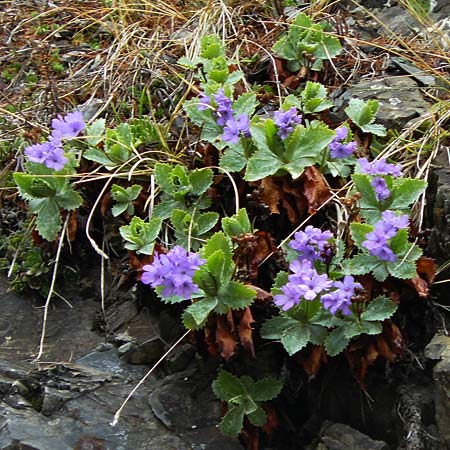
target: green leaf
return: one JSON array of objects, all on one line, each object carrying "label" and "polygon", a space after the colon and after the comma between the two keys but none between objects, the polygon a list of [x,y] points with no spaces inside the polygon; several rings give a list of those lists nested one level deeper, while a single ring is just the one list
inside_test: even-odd
[{"label": "green leaf", "polygon": [[408,178],[398,178],[394,180],[393,185],[391,196],[391,200],[389,208],[395,210],[406,210],[412,204],[417,201],[420,195],[425,191],[427,186],[427,182],[423,180],[414,179]]},{"label": "green leaf", "polygon": [[246,393],[243,384],[239,378],[224,370],[220,370],[219,374],[217,379],[213,381],[212,385],[212,389],[215,395],[221,400],[227,402],[233,398]]},{"label": "green leaf", "polygon": [[391,317],[397,309],[397,304],[390,299],[384,296],[378,296],[369,303],[367,307],[361,315],[361,320],[372,321],[382,321]]},{"label": "green leaf", "polygon": [[222,228],[226,235],[230,237],[234,237],[242,235],[242,234],[251,233],[251,225],[245,208],[240,208],[238,213],[230,217],[224,217],[221,222],[222,224]]},{"label": "green leaf", "polygon": [[218,250],[221,250],[227,263],[232,264],[231,249],[231,243],[229,239],[225,235],[223,232],[216,232],[212,237],[208,239],[204,246],[202,248],[200,253],[202,257],[208,259],[210,255],[211,255]]},{"label": "green leaf", "polygon": [[140,218],[135,216],[132,220],[129,225],[120,227],[119,231],[123,239],[126,241],[125,248],[136,251],[139,254],[145,254],[149,255],[153,253],[154,242],[158,235],[161,227],[162,221],[158,218],[153,218],[146,222]]},{"label": "green leaf", "polygon": [[369,175],[361,174],[352,174],[352,180],[354,183],[357,190],[361,195],[359,202],[361,208],[366,209],[380,209],[380,202],[378,202],[374,189],[371,184],[372,179]]},{"label": "green leaf", "polygon": [[86,136],[86,141],[89,146],[95,147],[104,140],[105,122],[106,122],[104,118],[96,119],[92,124],[86,126],[85,134]]},{"label": "green leaf", "polygon": [[361,223],[353,222],[350,225],[352,239],[354,240],[356,245],[360,248],[363,248],[362,243],[367,240],[366,235],[374,230],[374,227],[370,225]]},{"label": "green leaf", "polygon": [[369,255],[364,253],[361,253],[356,255],[349,261],[350,265],[350,270],[353,275],[362,275],[368,273],[377,269],[382,270],[383,264],[377,257]]},{"label": "green leaf", "polygon": [[238,99],[233,103],[233,110],[236,115],[242,114],[246,114],[247,116],[251,116],[254,112],[258,104],[255,93],[251,92],[240,95]]},{"label": "green leaf", "polygon": [[234,436],[238,436],[243,426],[244,410],[244,406],[239,405],[229,409],[223,418],[219,426],[222,432],[227,435]]},{"label": "green leaf", "polygon": [[372,300],[364,311],[361,315],[361,320],[372,321],[382,321],[391,317],[397,309],[397,304],[388,298],[384,296],[379,296]]},{"label": "green leaf", "polygon": [[318,160],[324,148],[334,139],[335,133],[324,124],[318,121],[307,128],[298,125],[291,134],[285,139],[285,164],[282,166],[291,173],[292,178],[296,179],[301,175],[306,167],[314,165]]},{"label": "green leaf", "polygon": [[239,141],[238,144],[229,144],[227,148],[223,152],[222,156],[221,156],[219,165],[221,168],[230,172],[239,172],[245,167],[247,163],[247,159],[245,155],[245,150],[243,146],[241,141]]},{"label": "green leaf", "polygon": [[282,167],[283,163],[276,155],[272,153],[268,153],[267,151],[258,149],[252,156],[249,160],[247,164],[247,168],[245,176],[245,181],[255,181],[260,180],[266,177],[274,174]]},{"label": "green leaf", "polygon": [[378,109],[379,104],[377,100],[369,100],[366,102],[360,99],[352,98],[349,102],[349,106],[344,110],[348,116],[362,131],[375,134],[378,136],[386,136],[386,129],[380,125],[373,125]]},{"label": "green leaf", "polygon": [[310,339],[310,330],[308,326],[298,321],[294,326],[292,326],[286,330],[281,338],[281,342],[284,347],[288,353],[291,356],[299,351],[307,345]]},{"label": "green leaf", "polygon": [[251,304],[256,296],[256,291],[240,282],[231,281],[227,285],[222,284],[219,289],[219,293],[218,295],[220,302],[216,310],[217,313],[222,314],[226,313],[230,309],[235,310],[244,309]]},{"label": "green leaf", "polygon": [[214,278],[219,289],[224,287],[228,285],[231,279],[233,271],[233,265],[229,258],[226,257],[223,250],[219,249],[212,254],[208,256],[207,260],[204,266]]},{"label": "green leaf", "polygon": [[213,179],[213,171],[210,169],[199,169],[189,172],[189,181],[192,188],[192,192],[199,196],[207,191],[207,189],[211,186]]},{"label": "green leaf", "polygon": [[305,89],[302,91],[301,96],[303,104],[303,113],[308,114],[316,113],[332,107],[334,104],[326,99],[327,93],[326,88],[322,84],[309,81],[306,84]]},{"label": "green leaf", "polygon": [[113,198],[118,204],[114,205],[112,209],[113,216],[116,217],[122,213],[126,211],[130,214],[134,214],[134,206],[132,202],[137,199],[143,187],[139,185],[133,185],[125,189],[119,185],[113,184],[111,189],[111,193]]},{"label": "green leaf", "polygon": [[280,340],[283,335],[287,329],[291,327],[296,325],[297,321],[288,317],[282,316],[274,317],[265,322],[262,327],[260,332],[262,337],[266,339]]},{"label": "green leaf", "polygon": [[211,230],[216,224],[219,218],[219,214],[215,212],[205,212],[207,213],[202,213],[198,216],[196,226],[197,224],[197,231],[196,236],[200,236]]},{"label": "green leaf", "polygon": [[77,208],[81,205],[83,201],[81,195],[77,192],[71,189],[66,190],[66,191],[56,194],[55,199],[57,203],[60,208],[65,209],[69,211]]},{"label": "green leaf", "polygon": [[267,416],[264,410],[259,406],[258,406],[256,410],[253,412],[249,414],[247,414],[247,416],[251,423],[256,426],[261,427],[267,422]]},{"label": "green leaf", "polygon": [[54,241],[57,237],[59,232],[60,232],[62,223],[60,215],[59,207],[56,201],[50,198],[40,200],[40,207],[37,212],[36,224],[36,228],[41,236],[45,239],[50,242]]},{"label": "green leaf", "polygon": [[196,325],[195,329],[203,325],[209,315],[214,309],[218,303],[218,299],[214,297],[210,298],[205,298],[193,303],[187,308],[186,313],[190,315],[194,321]]},{"label": "green leaf", "polygon": [[335,356],[342,352],[345,349],[349,342],[349,339],[345,335],[346,330],[344,326],[336,329],[331,332],[325,340],[325,350],[329,356]]},{"label": "green leaf", "polygon": [[257,402],[262,401],[268,401],[274,398],[279,395],[283,386],[281,382],[273,378],[265,378],[255,382],[249,389],[249,394],[252,399]]},{"label": "green leaf", "polygon": [[105,166],[108,170],[111,170],[119,164],[115,162],[114,162],[102,151],[98,149],[94,148],[89,148],[83,153],[83,157],[88,160],[93,161]]}]

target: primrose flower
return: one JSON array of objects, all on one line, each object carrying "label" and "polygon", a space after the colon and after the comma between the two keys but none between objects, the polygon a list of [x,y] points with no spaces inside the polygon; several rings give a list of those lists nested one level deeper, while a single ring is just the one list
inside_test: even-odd
[{"label": "primrose flower", "polygon": [[287,310],[300,303],[301,299],[312,301],[322,292],[326,291],[331,287],[332,282],[326,274],[319,275],[313,266],[311,261],[307,260],[300,261],[296,260],[290,264],[290,269],[293,273],[288,276],[288,282],[281,288],[282,294],[278,294],[274,296],[274,301],[276,305],[281,307],[283,310]]},{"label": "primrose flower", "polygon": [[222,140],[235,144],[239,143],[239,136],[241,132],[248,138],[250,134],[249,129],[250,122],[249,117],[245,114],[240,114],[236,119],[232,118],[226,121],[226,124],[223,130]]},{"label": "primrose flower", "polygon": [[350,301],[355,294],[355,291],[363,288],[361,284],[354,281],[354,276],[346,275],[342,281],[335,281],[332,286],[337,289],[321,296],[321,301],[325,309],[328,309],[333,315],[340,311],[345,315],[350,315],[351,313],[350,307],[352,302]]},{"label": "primrose flower", "polygon": [[397,216],[393,211],[387,210],[382,213],[382,219],[376,223],[373,231],[366,234],[366,239],[361,245],[366,248],[372,256],[376,256],[383,261],[393,262],[398,258],[389,246],[387,241],[396,235],[399,229],[408,227],[408,215]]},{"label": "primrose flower", "polygon": [[60,139],[64,138],[66,139],[70,139],[74,138],[84,129],[86,125],[83,119],[82,113],[79,111],[68,113],[64,118],[60,115],[55,119],[52,120],[52,132],[51,134],[53,138]]},{"label": "primrose flower", "polygon": [[42,163],[49,168],[57,171],[61,170],[68,161],[64,154],[60,141],[56,140],[52,140],[39,144],[35,144],[27,147],[24,152],[30,161],[34,163]]},{"label": "primrose flower", "polygon": [[45,160],[46,167],[50,168],[56,171],[63,170],[64,165],[68,163],[68,159],[64,156],[64,152],[62,147],[53,146],[52,150],[48,154]]},{"label": "primrose flower", "polygon": [[233,117],[232,103],[231,99],[225,96],[223,88],[221,88],[218,93],[214,95],[214,100],[217,105],[216,113],[217,117],[216,122],[219,126],[224,126],[228,120],[232,119]]},{"label": "primrose flower", "polygon": [[329,230],[323,231],[310,225],[305,228],[305,231],[300,231],[294,234],[294,239],[288,245],[299,253],[299,258],[308,260],[313,262],[314,261],[321,258],[321,254],[324,250],[325,246],[333,236]]},{"label": "primrose flower", "polygon": [[282,140],[286,139],[289,134],[293,131],[295,126],[301,123],[302,116],[297,113],[297,109],[295,107],[291,107],[288,111],[276,111],[274,114],[274,124],[279,128],[278,135]]},{"label": "primrose flower", "polygon": [[34,144],[27,147],[24,152],[30,161],[34,163],[44,163],[47,157],[52,150],[52,146],[50,142],[45,142],[38,144]]},{"label": "primrose flower", "polygon": [[198,110],[204,110],[208,109],[209,106],[211,101],[209,96],[204,92],[202,92],[199,97],[199,103],[197,107]]},{"label": "primrose flower", "polygon": [[402,168],[401,164],[396,164],[386,163],[386,158],[384,158],[370,162],[365,158],[359,158],[358,161],[360,167],[361,173],[371,175],[377,176],[390,175],[397,177],[402,176]]},{"label": "primrose flower", "polygon": [[340,159],[345,158],[351,156],[356,149],[357,145],[355,141],[353,141],[346,143],[341,142],[347,137],[348,133],[348,129],[345,127],[340,127],[335,130],[335,136],[333,140],[329,145],[330,154],[331,158],[336,159]]},{"label": "primrose flower", "polygon": [[205,261],[199,257],[197,253],[188,253],[182,246],[175,246],[168,254],[156,254],[152,264],[143,266],[144,273],[141,278],[142,283],[149,284],[154,288],[161,286],[163,287],[162,296],[167,297],[174,295],[189,299],[193,293],[198,292],[198,286],[193,282],[192,278],[195,272]]},{"label": "primrose flower", "polygon": [[390,195],[391,193],[387,186],[387,184],[384,178],[379,177],[375,177],[371,182],[371,185],[374,189],[376,197],[378,201],[383,201],[387,199]]}]

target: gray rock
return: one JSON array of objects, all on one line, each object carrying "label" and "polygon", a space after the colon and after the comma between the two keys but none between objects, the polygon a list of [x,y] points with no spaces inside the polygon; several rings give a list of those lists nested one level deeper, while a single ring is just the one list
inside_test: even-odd
[{"label": "gray rock", "polygon": [[435,408],[436,412],[435,417],[440,434],[441,441],[445,449],[450,449],[450,338],[442,335],[436,335],[428,345],[425,350],[425,354],[433,359],[441,359],[433,369],[434,381],[435,403]]},{"label": "gray rock", "polygon": [[385,442],[381,441],[377,441],[372,439],[358,431],[346,425],[338,423],[325,422],[321,430],[321,443],[318,445],[317,450],[388,450],[389,448]]},{"label": "gray rock", "polygon": [[[450,172],[448,168],[448,163],[447,148],[443,147],[441,152],[434,163],[442,166],[434,171],[429,183],[429,197],[426,202],[431,206],[427,208],[427,223],[433,226],[428,245],[427,252],[432,255],[440,262],[444,262],[450,258]],[[447,297],[444,294],[443,298]]]},{"label": "gray rock", "polygon": [[423,115],[429,111],[430,104],[421,97],[419,87],[416,81],[407,76],[396,77],[370,80],[371,81],[363,81],[347,89],[344,93],[334,100],[336,106],[332,114],[337,121],[343,121],[346,117],[344,110],[351,98],[358,98],[366,101],[369,99],[375,99],[379,101],[379,109],[377,115],[376,123],[380,123],[389,129],[402,129],[406,123],[415,118]]},{"label": "gray rock", "polygon": [[162,341],[157,337],[135,346],[121,358],[130,364],[144,365],[152,365],[156,363],[161,357],[164,353],[165,347]]}]

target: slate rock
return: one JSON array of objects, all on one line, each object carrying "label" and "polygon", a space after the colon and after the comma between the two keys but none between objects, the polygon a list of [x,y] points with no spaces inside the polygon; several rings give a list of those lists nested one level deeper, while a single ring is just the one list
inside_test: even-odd
[{"label": "slate rock", "polygon": [[328,422],[326,421],[321,430],[321,441],[316,450],[388,450],[389,448],[385,442],[374,440],[360,432],[344,424]]},{"label": "slate rock", "polygon": [[335,107],[331,114],[336,121],[342,121],[346,119],[346,115],[344,110],[348,105],[350,98],[358,98],[366,101],[369,99],[375,99],[379,101],[379,107],[375,123],[379,123],[390,129],[401,129],[411,120],[426,114],[429,110],[430,104],[421,97],[419,87],[416,81],[407,76],[398,76],[398,77],[375,79],[368,81],[363,81],[356,84],[348,89],[341,95],[334,99]]}]

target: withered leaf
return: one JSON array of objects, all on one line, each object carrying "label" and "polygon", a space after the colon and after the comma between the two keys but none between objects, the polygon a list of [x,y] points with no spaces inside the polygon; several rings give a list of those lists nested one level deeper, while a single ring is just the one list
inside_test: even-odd
[{"label": "withered leaf", "polygon": [[308,212],[311,214],[315,213],[319,207],[329,199],[331,195],[330,190],[321,172],[315,166],[311,166],[306,168],[302,176],[304,180],[304,194],[308,202]]},{"label": "withered leaf", "polygon": [[216,323],[216,341],[219,347],[221,354],[227,361],[234,355],[237,344],[234,334],[230,330],[228,322],[221,316],[217,316]]},{"label": "withered leaf", "polygon": [[247,307],[244,311],[241,318],[239,322],[238,331],[239,336],[241,344],[254,358],[255,354],[252,336],[253,330],[252,325],[255,321],[253,318],[250,307]]}]

